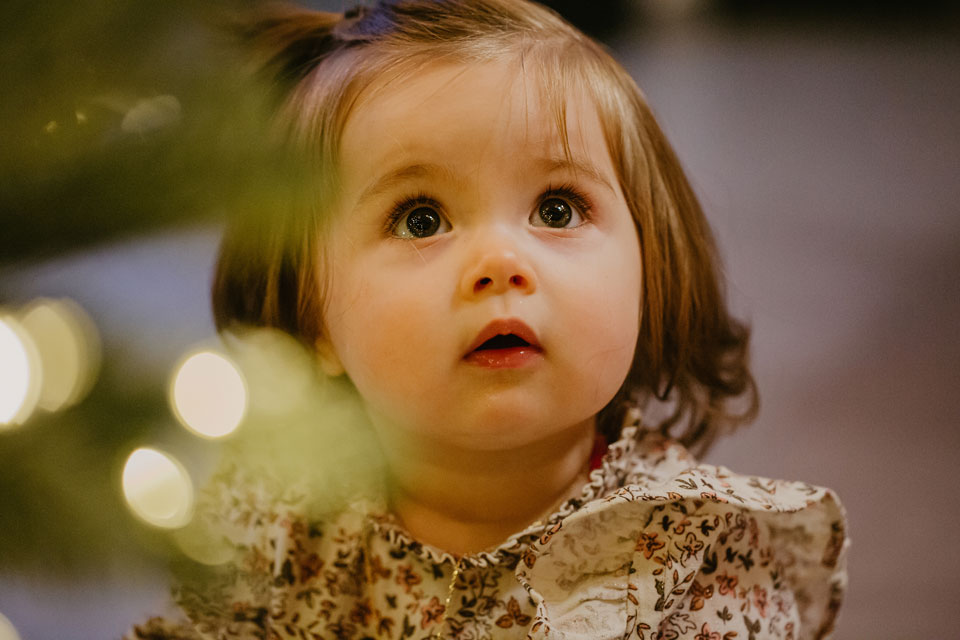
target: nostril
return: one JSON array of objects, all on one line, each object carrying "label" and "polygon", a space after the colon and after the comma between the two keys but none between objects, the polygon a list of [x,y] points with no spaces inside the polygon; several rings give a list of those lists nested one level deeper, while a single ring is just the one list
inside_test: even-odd
[{"label": "nostril", "polygon": [[474,285],[474,291],[478,292],[482,290],[486,287],[491,284],[492,280],[488,277],[484,277],[477,280]]},{"label": "nostril", "polygon": [[524,291],[532,291],[531,281],[523,274],[517,273],[506,278],[484,276],[475,279],[472,287],[474,295],[487,290],[500,292],[515,288]]}]

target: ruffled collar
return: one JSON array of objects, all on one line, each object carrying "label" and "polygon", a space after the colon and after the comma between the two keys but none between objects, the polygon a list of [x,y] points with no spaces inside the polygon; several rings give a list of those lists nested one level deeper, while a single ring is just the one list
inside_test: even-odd
[{"label": "ruffled collar", "polygon": [[[644,453],[658,451],[663,437],[642,427],[640,409],[630,408],[625,417],[620,438],[609,446],[599,468],[591,470],[579,494],[560,504],[553,512],[516,533],[494,548],[472,554],[458,556],[417,540],[386,510],[383,504],[362,506],[364,527],[385,540],[394,548],[414,555],[426,562],[441,564],[457,564],[462,568],[498,566],[502,564],[513,565],[533,543],[558,523],[593,501],[603,499],[629,484],[642,483],[654,477],[654,467]],[[696,463],[689,458],[690,467]]]}]

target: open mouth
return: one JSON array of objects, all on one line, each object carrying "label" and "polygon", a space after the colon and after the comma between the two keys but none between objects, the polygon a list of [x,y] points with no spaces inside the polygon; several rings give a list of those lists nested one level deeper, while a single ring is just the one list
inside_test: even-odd
[{"label": "open mouth", "polygon": [[532,366],[542,359],[542,350],[535,331],[518,318],[494,320],[481,330],[463,358],[468,362],[485,368],[496,369],[514,369]]},{"label": "open mouth", "polygon": [[487,340],[475,349],[477,351],[508,349],[518,347],[527,347],[531,346],[529,342],[514,334],[508,334],[506,335],[497,335]]}]

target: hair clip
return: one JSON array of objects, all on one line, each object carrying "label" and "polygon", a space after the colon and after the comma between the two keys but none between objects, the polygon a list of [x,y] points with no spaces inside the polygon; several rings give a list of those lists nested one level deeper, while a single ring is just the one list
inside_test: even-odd
[{"label": "hair clip", "polygon": [[393,30],[397,26],[392,2],[381,1],[374,7],[359,5],[352,8],[344,13],[343,17],[333,30],[333,35],[340,40],[345,42],[374,40]]},{"label": "hair clip", "polygon": [[361,5],[357,5],[348,10],[344,14],[344,20],[353,20],[358,18],[362,18],[367,12],[367,7]]}]

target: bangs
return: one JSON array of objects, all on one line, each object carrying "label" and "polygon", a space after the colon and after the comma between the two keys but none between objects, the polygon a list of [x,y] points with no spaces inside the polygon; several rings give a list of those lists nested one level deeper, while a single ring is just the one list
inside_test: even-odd
[{"label": "bangs", "polygon": [[629,204],[633,201],[631,185],[635,176],[645,174],[648,168],[641,139],[642,115],[634,106],[643,100],[634,82],[613,58],[592,41],[564,39],[553,42],[538,42],[520,53],[520,69],[526,84],[534,83],[542,108],[551,115],[566,160],[572,160],[568,123],[569,119],[568,106],[572,100],[580,99],[595,109],[605,139],[605,143],[621,189]]}]

